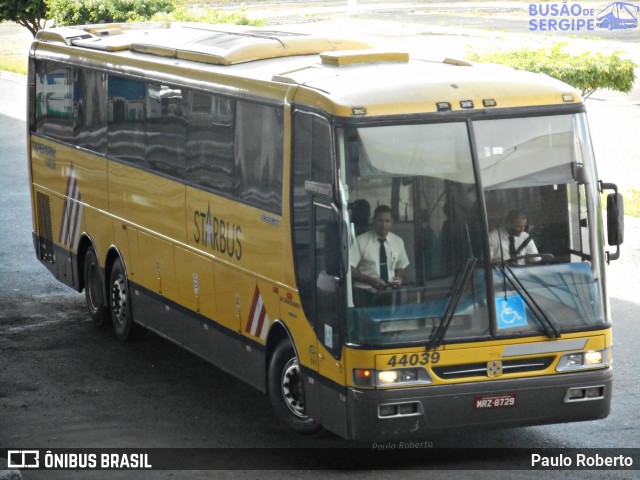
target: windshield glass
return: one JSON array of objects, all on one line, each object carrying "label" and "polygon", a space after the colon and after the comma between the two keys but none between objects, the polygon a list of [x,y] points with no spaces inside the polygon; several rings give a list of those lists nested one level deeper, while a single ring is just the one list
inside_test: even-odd
[{"label": "windshield glass", "polygon": [[[605,322],[600,291],[600,257],[592,246],[597,238],[595,210],[596,182],[584,116],[580,115],[484,120],[471,123],[465,122],[352,127],[338,130],[342,190],[346,193],[342,212],[350,227],[350,272],[347,282],[347,341],[353,344],[381,345],[419,343],[425,345],[509,335],[540,333],[551,336]],[[506,223],[509,212],[524,213],[519,220],[518,254],[511,255]],[[474,136],[486,204],[479,196],[471,151],[470,130]],[[488,226],[482,219],[486,208]],[[526,236],[532,238],[521,248]]]},{"label": "windshield glass", "polygon": [[593,157],[584,114],[476,121],[473,125],[489,224],[489,253],[492,265],[496,299],[497,329],[499,333],[512,333],[539,330],[550,336],[569,331],[592,327],[605,322],[602,300],[602,250],[600,226],[596,217],[598,190]]},{"label": "windshield glass", "polygon": [[[490,328],[487,304],[482,270],[474,269],[473,262],[481,252],[480,213],[467,126],[465,122],[428,124],[381,126],[340,130],[341,146],[349,201],[347,205],[352,237],[350,255],[352,288],[348,289],[348,340],[354,343],[377,344],[416,342],[424,343],[434,338],[445,317],[449,319],[448,337],[488,336]],[[387,263],[385,285],[371,279],[380,278],[380,263]],[[380,237],[384,237],[385,261],[381,261]]]}]

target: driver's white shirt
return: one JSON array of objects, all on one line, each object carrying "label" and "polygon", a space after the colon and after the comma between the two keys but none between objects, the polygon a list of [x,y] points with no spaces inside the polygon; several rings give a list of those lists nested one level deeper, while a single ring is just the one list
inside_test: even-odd
[{"label": "driver's white shirt", "polygon": [[[502,227],[494,230],[489,233],[489,246],[492,261],[509,260],[509,238],[510,234]],[[537,248],[532,238],[524,248],[517,253],[518,256],[531,255],[539,254]],[[524,243],[529,236],[528,232],[523,232],[518,236],[514,236],[514,242],[516,250]],[[540,258],[535,258],[525,259],[521,258],[516,261],[517,264],[524,265],[525,261],[534,262],[540,261]],[[500,245],[502,243],[502,249]]]},{"label": "driver's white shirt", "polygon": [[[364,274],[373,277],[380,277],[380,265],[379,258],[380,246],[379,237],[373,229],[358,236],[351,249],[351,266],[357,269]],[[389,279],[393,278],[396,268],[405,268],[410,264],[402,238],[390,231],[385,239],[385,249],[387,257],[387,263],[389,275]]]}]

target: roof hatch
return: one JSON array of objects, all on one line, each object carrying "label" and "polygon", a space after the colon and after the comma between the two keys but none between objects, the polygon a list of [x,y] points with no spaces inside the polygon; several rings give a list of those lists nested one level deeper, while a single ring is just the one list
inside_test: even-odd
[{"label": "roof hatch", "polygon": [[323,64],[339,66],[358,64],[391,62],[406,63],[409,61],[409,54],[406,52],[386,51],[373,49],[367,50],[355,50],[331,52],[324,52],[320,55]]},{"label": "roof hatch", "polygon": [[307,55],[346,50],[355,51],[372,48],[370,44],[357,40],[336,38],[229,25],[179,24],[111,24],[49,29],[38,33],[38,41],[55,42],[98,50],[115,51],[128,49],[135,52],[220,65],[228,65],[265,59],[298,55]]}]

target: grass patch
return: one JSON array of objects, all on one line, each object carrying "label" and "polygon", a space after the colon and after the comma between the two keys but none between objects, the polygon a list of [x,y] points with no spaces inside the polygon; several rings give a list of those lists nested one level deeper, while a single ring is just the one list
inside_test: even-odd
[{"label": "grass patch", "polygon": [[624,205],[625,215],[636,217],[640,218],[640,189],[631,188],[629,189],[625,189],[620,191],[624,198]]},{"label": "grass patch", "polygon": [[0,70],[21,74],[27,73],[29,47],[33,39],[27,29],[14,23],[8,22],[2,22],[0,25],[0,44],[2,44],[2,49],[0,52]]},{"label": "grass patch", "polygon": [[27,59],[27,55],[18,55],[14,54],[4,55],[0,54],[0,70],[26,75],[28,62]]},{"label": "grass patch", "polygon": [[[630,216],[640,218],[640,189],[632,188],[628,188],[626,189],[620,189],[619,192],[623,197],[624,201],[624,212],[625,216]],[[606,213],[607,197],[610,192],[601,193],[601,203],[603,210],[603,217],[606,217]]]}]

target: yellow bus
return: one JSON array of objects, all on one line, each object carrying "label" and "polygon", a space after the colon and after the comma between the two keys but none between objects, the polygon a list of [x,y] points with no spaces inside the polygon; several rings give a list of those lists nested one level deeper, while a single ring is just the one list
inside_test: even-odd
[{"label": "yellow bus", "polygon": [[[505,427],[596,419],[608,416],[612,391],[612,336],[604,264],[618,256],[622,238],[622,199],[614,185],[598,181],[583,101],[574,89],[549,77],[488,65],[474,65],[450,59],[436,62],[410,59],[408,53],[375,49],[365,42],[244,27],[189,24],[122,24],[41,30],[31,47],[28,80],[28,133],[34,245],[38,258],[58,280],[85,294],[90,315],[97,325],[113,325],[117,339],[128,341],[144,330],[154,331],[269,395],[277,416],[299,433],[325,429],[354,440],[406,439],[455,428]],[[383,216],[397,243],[372,263],[393,265],[404,248],[401,285],[388,279],[374,287],[355,279],[365,254],[360,235],[372,235]],[[528,249],[512,252],[508,240],[509,212],[520,212],[518,240],[528,237]],[[604,189],[614,189],[608,196],[607,228],[603,225],[600,196]]]}]

